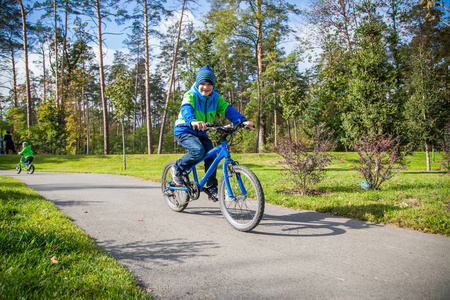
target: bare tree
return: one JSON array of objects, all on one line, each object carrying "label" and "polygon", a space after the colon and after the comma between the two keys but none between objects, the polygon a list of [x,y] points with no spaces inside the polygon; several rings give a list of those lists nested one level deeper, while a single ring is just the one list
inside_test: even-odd
[{"label": "bare tree", "polygon": [[104,154],[109,154],[109,122],[108,107],[107,100],[105,94],[105,84],[104,73],[103,56],[102,41],[103,43],[102,36],[102,17],[100,5],[100,0],[96,0],[97,29],[98,37],[98,43],[99,63],[100,85],[100,92],[101,100],[103,111],[103,125],[104,131],[103,129],[104,141]]},{"label": "bare tree", "polygon": [[20,7],[22,18],[23,43],[24,50],[25,66],[26,89],[27,107],[27,128],[29,129],[31,126],[32,121],[31,118],[31,93],[30,82],[29,73],[28,50],[27,32],[26,17],[26,13],[23,5],[22,0],[17,0],[18,3]]},{"label": "bare tree", "polygon": [[165,105],[162,122],[161,121],[161,126],[159,138],[158,150],[158,154],[161,154],[162,150],[163,141],[164,129],[167,117],[168,105],[170,100],[171,92],[172,85],[173,85],[176,62],[177,57],[181,32],[183,16],[185,7],[186,0],[183,0],[182,8],[181,13],[178,30],[177,40],[176,43],[173,59],[171,74]]}]

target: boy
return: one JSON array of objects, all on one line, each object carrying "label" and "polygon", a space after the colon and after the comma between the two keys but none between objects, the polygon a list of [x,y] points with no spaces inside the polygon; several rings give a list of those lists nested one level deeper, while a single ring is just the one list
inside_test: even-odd
[{"label": "boy", "polygon": [[33,151],[31,149],[27,142],[23,142],[22,146],[23,148],[19,155],[23,155],[25,158],[24,163],[27,167],[28,168],[30,167],[31,163],[34,159]]},{"label": "boy", "polygon": [[[177,160],[171,171],[174,185],[183,185],[182,172],[190,168],[202,159],[204,155],[214,147],[206,132],[206,122],[213,123],[216,112],[222,115],[235,124],[242,120],[248,127],[253,127],[253,123],[249,121],[224,100],[215,90],[216,78],[212,69],[207,65],[200,69],[196,75],[196,80],[188,92],[184,94],[180,112],[175,123],[174,130],[174,134],[178,144],[187,149],[188,151],[183,157]],[[217,201],[218,197],[217,192],[217,185],[216,172],[215,170],[208,180],[204,191],[208,194],[210,200]],[[216,157],[213,156],[205,160],[205,171],[210,167]]]}]

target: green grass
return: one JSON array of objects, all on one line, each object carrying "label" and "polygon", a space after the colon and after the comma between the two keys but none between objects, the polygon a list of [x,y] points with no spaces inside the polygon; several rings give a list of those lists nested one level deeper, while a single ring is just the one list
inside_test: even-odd
[{"label": "green grass", "polygon": [[[360,183],[363,179],[352,168],[351,159],[357,156],[353,153],[334,153],[337,158],[327,170],[327,178],[316,187],[321,195],[313,196],[302,196],[279,192],[293,188],[292,183],[285,181],[280,172],[284,169],[280,164],[280,157],[275,154],[233,154],[233,158],[252,169],[258,176],[263,186],[266,198],[266,202],[291,208],[312,210],[361,220],[410,228],[426,232],[450,236],[450,176],[439,170],[440,155],[436,155],[436,163],[432,163],[432,171],[426,172],[425,153],[420,152],[408,157],[409,162],[407,170],[401,172],[392,179],[384,183],[378,191],[365,191],[360,188]],[[121,155],[96,156],[37,156],[34,162],[36,166],[36,172],[42,171],[59,172],[90,172],[116,174],[133,176],[159,183],[162,169],[167,161],[178,159],[179,155],[127,155],[127,170],[123,170],[123,159]],[[13,170],[18,160],[18,156],[0,156],[0,168]]]},{"label": "green grass", "polygon": [[6,176],[0,176],[0,299],[149,299],[148,294],[139,287],[136,280],[130,273],[111,257],[104,253],[89,236],[72,223],[68,217],[58,210],[53,203],[47,201],[20,181]]}]

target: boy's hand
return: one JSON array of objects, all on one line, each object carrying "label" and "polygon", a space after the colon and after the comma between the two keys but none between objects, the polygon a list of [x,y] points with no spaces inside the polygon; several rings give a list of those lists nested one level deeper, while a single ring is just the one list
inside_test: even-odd
[{"label": "boy's hand", "polygon": [[253,129],[254,125],[251,121],[247,121],[243,123],[245,124],[245,125],[249,127],[252,127]]},{"label": "boy's hand", "polygon": [[191,126],[194,130],[205,131],[207,128],[207,126],[205,122],[199,121],[193,121],[191,122]]}]

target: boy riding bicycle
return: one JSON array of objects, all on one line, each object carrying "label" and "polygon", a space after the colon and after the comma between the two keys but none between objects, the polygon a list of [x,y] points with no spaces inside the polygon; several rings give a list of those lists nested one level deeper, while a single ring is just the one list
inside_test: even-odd
[{"label": "boy riding bicycle", "polygon": [[[188,151],[183,157],[177,160],[171,171],[173,182],[177,185],[183,185],[182,172],[189,169],[201,160],[206,153],[214,148],[212,141],[208,137],[206,131],[206,122],[213,123],[215,114],[219,113],[235,124],[243,120],[245,125],[253,127],[253,123],[248,120],[221,97],[215,90],[216,78],[212,69],[208,66],[205,66],[196,73],[196,80],[188,92],[184,94],[180,112],[175,123],[174,130],[174,134],[178,144],[187,149]],[[217,183],[216,172],[215,170],[209,179],[204,190],[208,195],[210,200],[217,201]],[[209,168],[214,160],[215,155],[205,160],[205,171]]]}]

